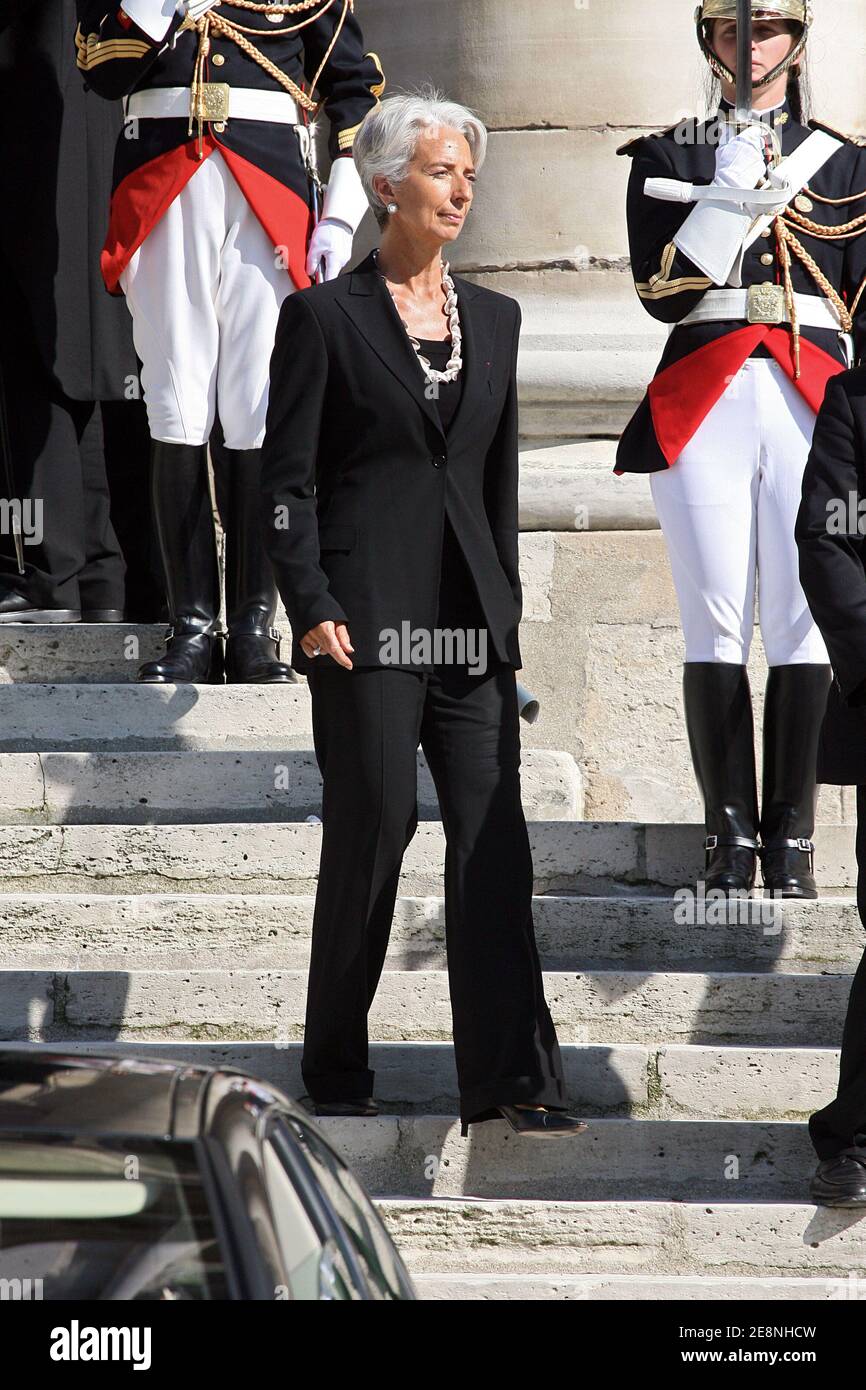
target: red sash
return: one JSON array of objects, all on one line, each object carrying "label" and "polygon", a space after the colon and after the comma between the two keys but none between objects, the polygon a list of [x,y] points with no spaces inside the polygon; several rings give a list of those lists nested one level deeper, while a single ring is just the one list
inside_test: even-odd
[{"label": "red sash", "polygon": [[[793,382],[794,370],[791,333],[787,328],[754,323],[712,341],[666,368],[649,384],[648,393],[654,429],[659,446],[669,466],[673,464],[757,345],[763,343]],[[843,365],[805,338],[800,339],[800,378],[794,383],[815,414],[820,408],[829,379],[845,370]]]},{"label": "red sash", "polygon": [[[149,161],[132,171],[116,188],[112,197],[108,230],[101,256],[101,267],[104,281],[110,293],[120,293],[119,278],[132,256],[201,164],[197,157],[197,136],[187,142]],[[279,248],[289,274],[297,289],[308,287],[311,282],[305,267],[307,245],[312,228],[312,214],[300,195],[219,142],[208,129],[204,135],[204,159],[219,149],[257,218],[274,245],[276,257]]]}]

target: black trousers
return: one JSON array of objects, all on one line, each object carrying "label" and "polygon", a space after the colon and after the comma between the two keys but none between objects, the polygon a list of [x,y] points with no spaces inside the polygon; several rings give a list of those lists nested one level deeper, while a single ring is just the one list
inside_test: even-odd
[{"label": "black trousers", "polygon": [[[43,536],[39,544],[24,543],[23,553],[26,575],[19,576],[12,534],[0,534],[0,587],[26,594],[36,606],[67,608],[123,608],[125,563],[111,522],[109,495],[104,456],[103,422],[97,403],[72,399],[63,392],[43,365],[20,292],[10,280],[0,288],[0,306],[7,329],[0,337],[0,367],[7,414],[15,496],[41,504]],[[0,497],[8,496],[5,473],[0,472]],[[133,465],[128,435],[125,444],[127,468]]]},{"label": "black trousers", "polygon": [[446,836],[445,887],[446,947],[461,1121],[497,1118],[496,1103],[533,1103],[566,1109],[562,1064],[555,1029],[545,1000],[532,916],[532,859],[520,795],[520,745],[514,669],[499,664],[480,677],[459,666],[438,667],[432,675],[396,669],[315,669],[310,676],[315,752],[324,781],[322,850],[313,928],[302,1072],[309,1095],[318,1100],[353,1099],[371,1095],[375,1074],[369,1069],[367,1017],[384,965],[403,855],[417,827],[416,754],[420,742],[436,785]]},{"label": "black trousers", "polygon": [[[834,1158],[844,1148],[857,1146],[866,1148],[866,954],[864,954],[854,980],[843,1034],[838,1092],[835,1101],[811,1117],[809,1125],[812,1141],[820,1159]],[[858,870],[857,899],[861,922],[866,928],[866,786],[860,785],[857,789],[857,820],[856,853]]]}]

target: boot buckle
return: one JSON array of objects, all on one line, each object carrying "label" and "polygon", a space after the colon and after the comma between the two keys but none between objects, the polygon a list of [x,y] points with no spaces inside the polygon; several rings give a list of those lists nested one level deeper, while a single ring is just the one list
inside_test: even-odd
[{"label": "boot buckle", "polygon": [[772,840],[762,845],[760,853],[763,862],[765,853],[777,850],[795,850],[809,855],[809,873],[814,871],[814,845],[810,838],[806,837],[791,838]]},{"label": "boot buckle", "polygon": [[718,835],[708,835],[705,841],[704,848],[708,851],[715,850],[718,846]]},{"label": "boot buckle", "polygon": [[800,850],[808,855],[809,869],[809,873],[814,873],[814,846],[810,839],[801,836],[798,840],[798,845]]},{"label": "boot buckle", "polygon": [[[188,633],[180,634],[183,635],[193,635],[210,636],[214,638],[221,638],[226,636],[225,629],[217,623],[212,632]],[[170,624],[166,630],[163,641],[167,644],[177,635],[174,624]]]}]

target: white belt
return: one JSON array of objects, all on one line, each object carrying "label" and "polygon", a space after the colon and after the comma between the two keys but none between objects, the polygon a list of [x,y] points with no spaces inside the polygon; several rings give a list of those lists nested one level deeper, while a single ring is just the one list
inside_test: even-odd
[{"label": "white belt", "polygon": [[[679,321],[680,325],[729,320],[741,320],[751,323],[791,323],[782,285],[754,285],[744,289],[717,289],[707,291],[700,303]],[[841,333],[841,324],[833,303],[825,297],[795,293],[794,298],[799,324]]]},{"label": "white belt", "polygon": [[[288,92],[229,87],[228,84],[214,83],[208,86],[224,88],[228,101],[228,118],[257,120],[290,125],[300,124],[298,108],[294,99]],[[188,118],[191,91],[190,87],[146,88],[133,93],[124,99],[125,115],[131,118]]]}]

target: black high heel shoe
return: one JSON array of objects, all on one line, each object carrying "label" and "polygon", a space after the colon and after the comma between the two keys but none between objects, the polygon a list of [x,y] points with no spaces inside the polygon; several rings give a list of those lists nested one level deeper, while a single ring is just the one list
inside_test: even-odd
[{"label": "black high heel shoe", "polygon": [[[588,1128],[587,1123],[563,1112],[512,1105],[498,1105],[491,1108],[498,1111],[516,1133],[541,1137],[570,1136],[585,1132]],[[470,1121],[463,1121],[461,1125],[461,1137],[467,1137]]]}]

